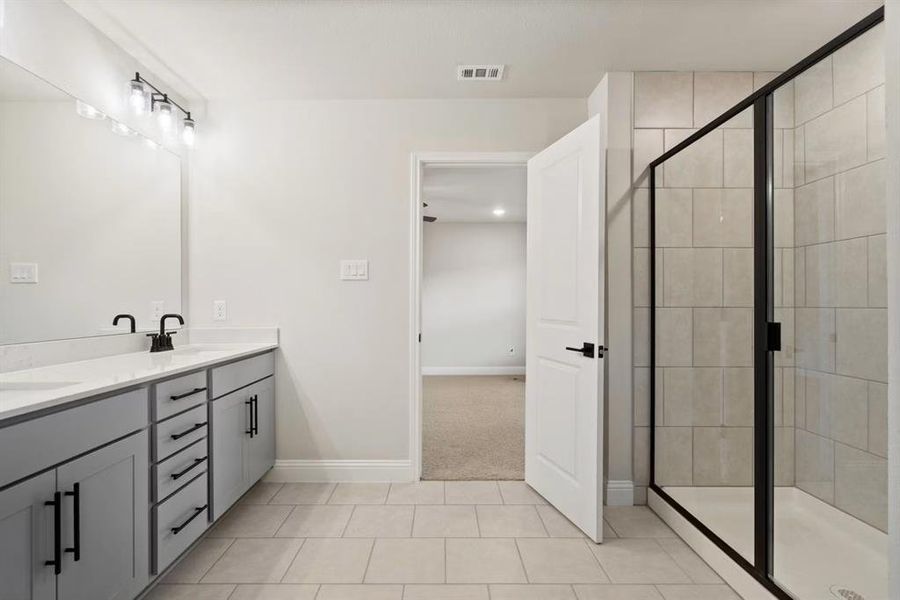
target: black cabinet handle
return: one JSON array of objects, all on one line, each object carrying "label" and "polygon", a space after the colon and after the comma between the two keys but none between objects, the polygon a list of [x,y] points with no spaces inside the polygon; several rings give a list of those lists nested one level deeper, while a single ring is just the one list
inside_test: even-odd
[{"label": "black cabinet handle", "polygon": [[195,459],[193,463],[179,472],[171,474],[171,479],[176,480],[180,478],[203,462],[207,459],[207,457],[203,457]]},{"label": "black cabinet handle", "polygon": [[80,560],[80,483],[74,483],[72,492],[66,491],[65,496],[73,497],[73,546],[65,549],[65,553],[72,553],[74,556],[74,561],[77,562]]},{"label": "black cabinet handle", "polygon": [[253,397],[253,401],[254,419],[253,424],[254,436],[259,434],[258,426],[259,422],[258,407],[258,395],[255,394]]},{"label": "black cabinet handle", "polygon": [[54,559],[45,561],[45,566],[53,566],[55,575],[60,575],[62,562],[61,557],[61,513],[62,503],[61,492],[54,492],[54,500],[44,502],[45,506],[54,506]]},{"label": "black cabinet handle", "polygon": [[251,439],[255,436],[254,417],[254,398],[252,397],[247,400],[243,403],[250,407],[249,416],[250,418],[249,429],[245,430],[245,433],[249,434]]},{"label": "black cabinet handle", "polygon": [[169,400],[176,401],[194,395],[198,393],[206,391],[208,389],[205,387],[200,387],[184,393],[176,395],[171,395]]},{"label": "black cabinet handle", "polygon": [[181,525],[171,528],[171,532],[175,535],[177,535],[198,516],[207,509],[208,505],[204,505],[196,508],[194,513],[185,521]]},{"label": "black cabinet handle", "polygon": [[208,422],[201,422],[203,423],[198,423],[186,430],[182,432],[175,434],[171,434],[171,440],[177,440],[193,432],[206,426]]}]

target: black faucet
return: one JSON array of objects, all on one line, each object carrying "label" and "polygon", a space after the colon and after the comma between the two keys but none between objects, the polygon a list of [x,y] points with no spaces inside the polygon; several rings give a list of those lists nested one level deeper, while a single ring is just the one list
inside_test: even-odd
[{"label": "black faucet", "polygon": [[113,326],[117,326],[119,319],[128,319],[130,322],[130,333],[136,333],[136,321],[134,316],[129,314],[119,314],[114,317],[113,322],[112,321]]},{"label": "black faucet", "polygon": [[147,334],[152,340],[150,352],[153,353],[174,350],[171,337],[177,333],[173,331],[166,332],[165,327],[165,321],[170,318],[177,319],[181,325],[184,325],[184,320],[182,316],[178,314],[164,314],[160,319],[160,329],[158,334]]}]

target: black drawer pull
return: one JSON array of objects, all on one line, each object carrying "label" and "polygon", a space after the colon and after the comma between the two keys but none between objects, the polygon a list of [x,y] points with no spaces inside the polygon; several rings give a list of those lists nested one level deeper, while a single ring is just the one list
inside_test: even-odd
[{"label": "black drawer pull", "polygon": [[204,457],[195,459],[193,463],[178,473],[174,473],[170,476],[173,480],[177,480],[206,460],[207,457]]},{"label": "black drawer pull", "polygon": [[177,535],[198,516],[207,509],[208,505],[204,505],[196,508],[194,513],[184,522],[181,525],[171,528],[171,532],[175,535]]},{"label": "black drawer pull", "polygon": [[193,432],[206,426],[208,422],[201,422],[203,423],[198,423],[186,430],[182,432],[175,434],[171,434],[171,440],[177,440]]},{"label": "black drawer pull", "polygon": [[80,483],[74,483],[72,492],[66,491],[65,496],[73,497],[73,546],[65,549],[65,553],[72,553],[74,556],[74,561],[77,562],[80,560]]},{"label": "black drawer pull", "polygon": [[173,395],[170,396],[170,400],[175,401],[194,395],[198,393],[206,391],[208,389],[205,387],[200,387],[184,393],[183,394]]},{"label": "black drawer pull", "polygon": [[61,574],[62,558],[61,535],[61,525],[62,515],[61,517],[62,503],[61,492],[54,492],[54,500],[44,502],[45,506],[54,506],[54,559],[45,561],[45,566],[53,566],[55,575]]},{"label": "black drawer pull", "polygon": [[255,415],[254,406],[254,397],[251,397],[243,403],[248,406],[249,406],[250,410],[249,417],[250,420],[249,429],[245,430],[245,434],[249,434],[251,439],[255,436],[254,413]]}]

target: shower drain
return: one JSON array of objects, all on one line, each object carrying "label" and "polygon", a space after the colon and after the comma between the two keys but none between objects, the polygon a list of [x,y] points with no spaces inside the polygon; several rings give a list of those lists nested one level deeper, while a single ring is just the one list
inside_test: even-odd
[{"label": "shower drain", "polygon": [[865,600],[864,596],[852,590],[836,586],[831,586],[831,593],[837,598],[841,600]]}]

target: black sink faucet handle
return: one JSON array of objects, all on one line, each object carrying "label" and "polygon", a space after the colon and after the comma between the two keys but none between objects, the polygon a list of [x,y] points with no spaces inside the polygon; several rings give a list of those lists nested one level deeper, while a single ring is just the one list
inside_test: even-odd
[{"label": "black sink faucet handle", "polygon": [[119,314],[114,317],[113,322],[112,321],[113,326],[117,326],[120,319],[128,319],[130,322],[130,332],[135,334],[136,330],[136,320],[134,316],[130,314]]},{"label": "black sink faucet handle", "polygon": [[182,316],[178,314],[173,313],[169,313],[163,315],[160,319],[160,325],[159,334],[162,338],[166,333],[165,328],[165,323],[167,319],[175,319],[182,325],[184,325],[184,320]]}]

